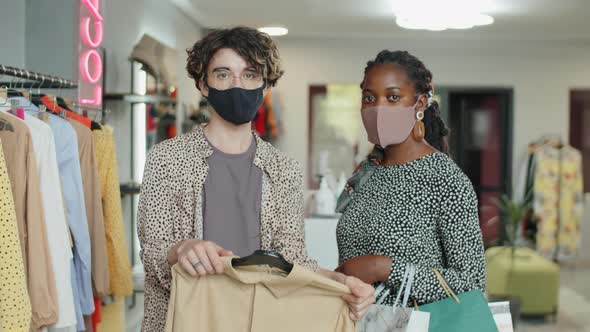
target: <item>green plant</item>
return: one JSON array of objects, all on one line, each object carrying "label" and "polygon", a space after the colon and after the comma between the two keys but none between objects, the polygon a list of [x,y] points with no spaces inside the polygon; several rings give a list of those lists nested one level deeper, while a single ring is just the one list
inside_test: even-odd
[{"label": "green plant", "polygon": [[518,232],[529,210],[532,206],[532,193],[529,192],[522,201],[518,201],[509,197],[510,196],[504,194],[498,199],[493,199],[493,202],[497,207],[499,211],[499,219],[502,227],[503,227],[506,234],[505,244],[506,244],[514,249],[517,245],[518,239]]},{"label": "green plant", "polygon": [[532,192],[528,192],[522,201],[515,200],[504,194],[500,196],[500,199],[493,199],[493,203],[499,209],[499,216],[491,219],[490,222],[494,222],[499,219],[502,227],[504,228],[506,235],[504,244],[511,250],[510,259],[511,268],[510,269],[507,278],[509,293],[511,293],[512,277],[515,261],[516,250],[518,243],[519,230],[527,215],[532,206],[533,200],[533,196]]},{"label": "green plant", "polygon": [[492,202],[498,209],[499,215],[487,221],[489,225],[500,221],[500,225],[503,229],[505,235],[500,243],[500,244],[509,247],[511,251],[510,259],[514,262],[514,256],[518,245],[519,235],[518,231],[532,207],[533,201],[533,194],[532,191],[527,193],[522,200],[516,200],[505,194],[501,195],[500,199],[492,198]]}]

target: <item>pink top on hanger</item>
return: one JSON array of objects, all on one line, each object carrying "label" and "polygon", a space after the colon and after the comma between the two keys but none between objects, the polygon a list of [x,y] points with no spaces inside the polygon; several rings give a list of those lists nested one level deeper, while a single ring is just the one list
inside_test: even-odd
[{"label": "pink top on hanger", "polygon": [[17,110],[17,112],[16,116],[22,120],[26,119],[25,118],[25,113],[23,108],[19,107]]},{"label": "pink top on hanger", "polygon": [[25,118],[25,113],[23,108],[19,107],[16,111],[16,115],[11,108],[8,112],[13,115],[17,117],[22,120],[26,119]]}]

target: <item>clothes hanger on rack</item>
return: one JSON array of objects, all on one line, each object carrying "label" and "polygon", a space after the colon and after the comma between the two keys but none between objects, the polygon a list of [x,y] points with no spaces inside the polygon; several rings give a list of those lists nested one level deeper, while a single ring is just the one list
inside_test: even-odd
[{"label": "clothes hanger on rack", "polygon": [[562,140],[560,135],[556,134],[548,134],[542,136],[538,139],[534,141],[529,144],[528,149],[529,153],[533,153],[537,152],[545,146],[550,146],[556,149],[562,149],[565,145]]},{"label": "clothes hanger on rack", "polygon": [[10,82],[10,87],[7,94],[8,98],[8,102],[7,102],[10,106],[8,113],[22,120],[25,120],[24,110],[21,105],[19,100],[15,99],[9,99],[12,97],[22,97],[22,93],[16,89],[18,89],[18,85],[14,84],[14,79]]},{"label": "clothes hanger on rack", "polygon": [[[23,97],[27,99],[28,100],[30,100],[30,96],[25,89],[25,80],[24,78],[22,79],[18,79],[21,80],[21,85],[19,88],[18,83],[18,82],[14,84],[14,87],[11,87],[8,91],[8,97],[10,98],[19,97]],[[19,73],[23,78],[26,74],[26,80],[29,81],[30,79],[30,74],[19,69]],[[12,86],[12,81],[11,84]]]},{"label": "clothes hanger on rack", "polygon": [[58,90],[56,95],[39,94],[40,103],[46,106],[46,109],[54,114],[58,115],[63,118],[67,117],[68,113],[74,113],[58,105],[58,99],[57,95],[62,95],[61,94],[62,88],[64,83],[62,79],[57,79],[51,78],[50,81],[51,86],[54,86],[54,83],[58,83]]},{"label": "clothes hanger on rack", "polygon": [[8,98],[15,97],[23,97],[23,93],[17,90],[12,89],[8,89]]},{"label": "clothes hanger on rack", "polygon": [[[101,117],[104,110],[100,107],[93,106],[82,104],[77,103],[71,100],[64,99],[65,105],[72,109],[74,109],[78,112],[75,113],[81,114],[85,117],[91,119],[91,130],[101,130],[102,127],[98,119],[99,114]],[[88,114],[93,111],[95,113],[94,118]]]},{"label": "clothes hanger on rack", "polygon": [[554,134],[549,134],[544,136],[543,136],[542,140],[544,145],[549,145],[553,147],[558,149],[563,147],[563,143],[560,135]]},{"label": "clothes hanger on rack", "polygon": [[[8,87],[4,85],[3,85],[1,86],[0,87],[0,105],[6,105],[8,102]],[[1,82],[1,78],[5,76],[4,75],[0,75],[0,80]],[[2,67],[4,67],[3,65]]]},{"label": "clothes hanger on rack", "polygon": [[231,263],[233,267],[247,266],[260,265],[267,265],[271,267],[277,268],[283,271],[288,273],[292,271],[293,265],[285,260],[282,255],[272,251],[260,250],[256,250],[253,254],[242,258],[234,258]]},{"label": "clothes hanger on rack", "polygon": [[[19,104],[18,107],[22,108],[26,111],[27,110],[36,110],[42,115],[35,116],[46,122],[46,118],[47,114],[41,114],[45,112],[45,108],[40,107],[36,104],[35,95],[32,90],[35,89],[35,85],[39,82],[37,88],[39,91],[42,84],[38,75],[39,74],[26,72],[24,70],[18,74],[26,77],[27,82],[23,81],[22,85],[13,89],[13,93],[11,95],[11,101],[13,100]],[[25,83],[27,83],[28,89],[25,87]]]},{"label": "clothes hanger on rack", "polygon": [[19,93],[21,92],[16,91],[15,86],[14,88],[16,77],[12,77],[9,83],[8,88],[8,98],[12,97],[16,97],[23,96]]},{"label": "clothes hanger on rack", "polygon": [[107,124],[108,115],[110,114],[111,110],[109,109],[104,109],[102,112],[97,114],[97,118],[94,120],[98,122],[103,126]]},{"label": "clothes hanger on rack", "polygon": [[0,105],[6,105],[8,102],[8,87],[4,86],[0,86]]},{"label": "clothes hanger on rack", "polygon": [[70,108],[62,97],[59,96],[55,98],[59,107],[60,105],[60,107],[73,112],[74,110]]}]

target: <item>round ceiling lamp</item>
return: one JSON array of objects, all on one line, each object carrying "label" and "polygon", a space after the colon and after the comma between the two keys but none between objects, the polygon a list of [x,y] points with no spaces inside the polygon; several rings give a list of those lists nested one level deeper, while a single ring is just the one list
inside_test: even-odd
[{"label": "round ceiling lamp", "polygon": [[469,29],[478,26],[488,25],[494,23],[494,17],[483,13],[483,1],[469,0],[448,0],[444,1],[436,0],[415,0],[411,2],[395,0],[393,8],[396,18],[396,23],[401,27],[407,29],[412,29],[436,31],[442,31],[448,29]]},{"label": "round ceiling lamp", "polygon": [[278,26],[270,26],[266,27],[262,27],[258,29],[261,32],[267,33],[268,35],[273,36],[283,36],[288,34],[288,29],[284,27]]}]

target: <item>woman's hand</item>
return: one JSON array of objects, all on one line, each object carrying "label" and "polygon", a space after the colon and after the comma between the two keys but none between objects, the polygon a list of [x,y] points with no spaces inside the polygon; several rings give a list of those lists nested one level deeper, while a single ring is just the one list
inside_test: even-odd
[{"label": "woman's hand", "polygon": [[352,276],[345,276],[344,284],[348,286],[351,290],[352,294],[343,296],[343,299],[348,303],[350,310],[350,318],[356,321],[361,320],[367,312],[371,304],[375,303],[375,298],[374,294],[375,290],[372,286]]},{"label": "woman's hand", "polygon": [[353,320],[361,320],[369,309],[370,305],[376,301],[374,295],[375,289],[371,286],[354,277],[346,276],[344,274],[323,269],[318,272],[323,276],[344,284],[350,288],[352,294],[343,296],[343,298],[347,303],[350,309],[350,318]]},{"label": "woman's hand", "polygon": [[388,279],[391,271],[392,261],[391,257],[375,255],[368,256],[361,256],[353,258],[347,261],[335,270],[349,276],[353,276],[363,281],[368,284],[374,284],[380,282],[386,282]]},{"label": "woman's hand", "polygon": [[168,255],[168,261],[171,266],[179,262],[184,270],[193,276],[197,275],[202,276],[209,274],[218,274],[223,273],[223,265],[220,258],[226,256],[233,256],[233,252],[224,249],[213,242],[195,239],[185,240],[180,242],[171,249]]}]

